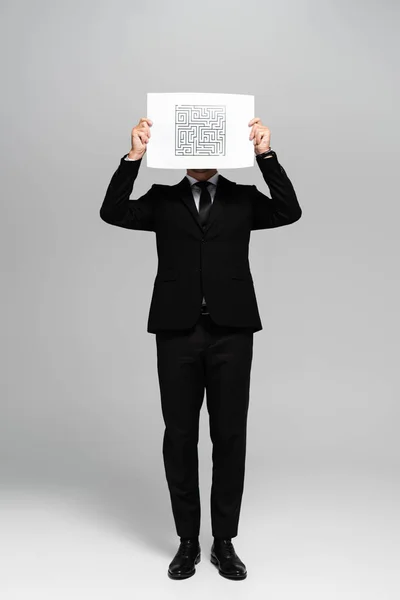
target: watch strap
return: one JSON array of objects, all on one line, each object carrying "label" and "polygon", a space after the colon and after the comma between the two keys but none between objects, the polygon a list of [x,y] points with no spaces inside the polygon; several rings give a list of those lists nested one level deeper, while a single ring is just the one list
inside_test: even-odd
[{"label": "watch strap", "polygon": [[256,158],[265,158],[265,157],[270,155],[274,155],[276,154],[274,150],[271,149],[263,153],[259,154],[256,155]]}]

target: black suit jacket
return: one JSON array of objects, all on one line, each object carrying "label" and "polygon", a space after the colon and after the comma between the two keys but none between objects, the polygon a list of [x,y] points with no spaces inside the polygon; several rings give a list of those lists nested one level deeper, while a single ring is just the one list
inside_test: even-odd
[{"label": "black suit jacket", "polygon": [[249,265],[248,254],[250,234],[252,230],[275,228],[293,223],[299,219],[302,213],[292,184],[275,154],[270,158],[255,158],[271,194],[271,198],[259,191],[255,185],[236,184],[219,174],[216,192],[209,214],[207,225],[202,227],[192,193],[190,183],[186,176],[176,185],[153,184],[146,194],[135,200],[129,198],[142,161],[125,161],[125,153],[110,181],[100,211],[101,219],[112,225],[130,229],[155,232],[158,257],[158,269],[155,279],[147,326],[148,333],[174,329],[180,330],[192,328],[200,315],[202,299],[204,293],[211,318],[220,325],[248,328],[255,332],[263,328],[259,314],[253,280]]}]

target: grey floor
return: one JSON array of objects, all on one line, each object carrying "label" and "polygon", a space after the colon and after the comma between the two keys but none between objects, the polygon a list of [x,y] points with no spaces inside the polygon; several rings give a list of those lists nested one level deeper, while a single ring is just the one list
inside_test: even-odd
[{"label": "grey floor", "polygon": [[[0,522],[0,548],[1,564],[0,597],[6,600],[67,600],[73,599],[119,600],[157,598],[186,598],[189,588],[192,599],[204,598],[206,594],[218,594],[219,598],[249,598],[250,593],[275,600],[397,600],[400,596],[399,566],[400,550],[400,487],[390,475],[364,476],[360,474],[302,474],[267,475],[264,488],[257,486],[250,476],[244,495],[238,536],[233,540],[238,554],[248,567],[248,577],[245,581],[232,582],[221,577],[209,560],[209,549],[212,542],[207,493],[202,491],[202,531],[200,537],[202,558],[193,577],[184,581],[171,581],[165,572],[178,544],[166,492],[164,498],[140,497],[132,487],[103,485],[96,489],[3,487],[1,491]],[[161,514],[144,510],[144,504],[165,507]]]}]

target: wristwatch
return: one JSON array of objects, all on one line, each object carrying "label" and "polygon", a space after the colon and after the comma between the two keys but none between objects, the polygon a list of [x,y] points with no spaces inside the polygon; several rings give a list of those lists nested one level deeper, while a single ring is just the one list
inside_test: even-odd
[{"label": "wristwatch", "polygon": [[271,149],[263,153],[259,154],[256,155],[256,158],[264,158],[268,156],[271,156],[276,155],[275,151]]}]

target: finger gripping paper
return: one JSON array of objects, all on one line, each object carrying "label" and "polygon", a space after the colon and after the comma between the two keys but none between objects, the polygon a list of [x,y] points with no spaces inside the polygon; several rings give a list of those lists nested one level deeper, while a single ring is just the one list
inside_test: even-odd
[{"label": "finger gripping paper", "polygon": [[177,93],[147,93],[147,116],[153,123],[150,129],[150,136],[146,152],[147,166],[158,168],[229,168],[252,167],[254,163],[254,143],[249,138],[251,127],[247,124],[254,116],[254,96],[241,94]]}]

